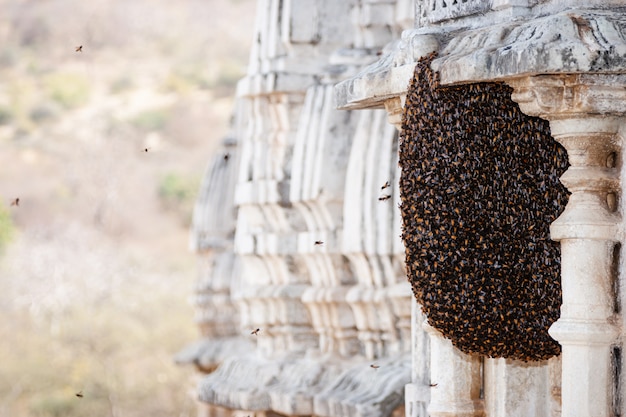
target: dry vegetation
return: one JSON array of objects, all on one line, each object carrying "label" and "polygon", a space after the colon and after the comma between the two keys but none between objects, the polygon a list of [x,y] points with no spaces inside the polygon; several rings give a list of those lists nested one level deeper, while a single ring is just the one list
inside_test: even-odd
[{"label": "dry vegetation", "polygon": [[[196,336],[188,299],[196,272],[193,255],[187,251],[188,228],[192,203],[206,163],[227,129],[235,82],[243,75],[252,34],[255,0],[133,0],[56,0],[36,1],[0,0],[0,267],[0,417],[38,416],[194,416],[192,370],[173,366],[171,356]],[[19,206],[9,206],[19,196]]]}]

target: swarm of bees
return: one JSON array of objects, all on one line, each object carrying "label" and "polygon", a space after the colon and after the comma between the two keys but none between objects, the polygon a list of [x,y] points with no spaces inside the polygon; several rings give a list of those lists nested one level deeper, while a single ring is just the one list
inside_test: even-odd
[{"label": "swarm of bees", "polygon": [[561,302],[560,269],[560,247],[550,239],[549,226],[563,210],[567,202],[568,192],[558,179],[568,166],[566,150],[551,137],[548,121],[524,115],[511,99],[511,88],[501,83],[483,83],[441,88],[438,76],[429,66],[436,54],[431,54],[418,62],[408,93],[399,145],[401,173],[400,185],[403,222],[402,236],[406,249],[407,274],[430,325],[439,330],[462,352],[530,361],[546,359],[560,353],[560,346],[547,333],[549,326],[558,319]]}]

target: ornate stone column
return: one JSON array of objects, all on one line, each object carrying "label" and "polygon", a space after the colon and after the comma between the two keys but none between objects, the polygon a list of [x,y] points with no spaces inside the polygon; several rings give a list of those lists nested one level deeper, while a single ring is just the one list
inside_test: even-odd
[{"label": "ornate stone column", "polygon": [[[381,59],[354,77],[335,86],[336,99],[338,107],[345,110],[352,109],[385,109],[387,114],[387,122],[400,131],[407,84],[412,77],[416,60],[437,49],[439,45],[437,38],[431,34],[416,35],[412,29],[403,32],[401,41],[388,50],[384,50]],[[412,368],[411,383],[405,385],[405,408],[407,417],[426,417],[432,389],[430,385],[430,353],[431,337],[427,334],[422,325],[424,318],[414,297],[409,290],[405,297],[411,306],[411,320]],[[404,263],[404,246],[399,234],[397,232],[391,239],[392,253],[397,263]],[[391,193],[394,209],[400,201],[399,181],[390,181],[393,188]],[[393,220],[393,230],[401,230],[401,216],[397,215]],[[394,169],[394,178],[400,178],[400,169],[398,165]],[[394,304],[399,304],[401,297],[395,297]],[[370,164],[380,169],[379,163]],[[445,362],[440,364],[448,369]]]},{"label": "ornate stone column", "polygon": [[490,417],[522,417],[535,416],[560,417],[560,357],[554,357],[546,361],[530,362],[517,361],[501,358],[486,358],[484,362],[484,386],[485,412]]},{"label": "ornate stone column", "polygon": [[615,285],[616,275],[615,263],[621,216],[618,209],[620,197],[621,138],[619,131],[624,119],[626,92],[626,75],[581,74],[577,75],[546,75],[526,77],[508,83],[516,89],[512,97],[525,113],[550,120],[552,134],[567,150],[571,166],[560,179],[572,194],[565,211],[551,226],[551,238],[561,243],[563,300],[560,319],[551,326],[550,333],[562,346],[562,416],[567,417],[607,417],[615,415],[614,404],[617,371],[612,356],[618,335]]},{"label": "ornate stone column", "polygon": [[405,385],[405,401],[406,417],[428,417],[427,407],[430,402],[430,392],[431,388],[430,384],[430,338],[425,329],[425,317],[421,311],[421,308],[414,297],[411,297],[411,320],[412,358],[412,366],[411,383]]},{"label": "ornate stone column", "polygon": [[455,348],[449,340],[443,337],[440,332],[424,322],[424,328],[430,336],[430,403],[428,407],[428,416],[433,417],[481,417],[485,415],[483,402],[480,397],[482,383],[481,372],[481,360],[479,355],[468,355]]}]

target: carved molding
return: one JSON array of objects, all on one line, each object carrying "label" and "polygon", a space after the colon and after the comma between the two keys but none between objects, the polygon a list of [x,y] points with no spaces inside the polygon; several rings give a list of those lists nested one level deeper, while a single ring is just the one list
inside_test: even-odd
[{"label": "carved molding", "polygon": [[423,325],[430,338],[430,402],[428,408],[429,417],[484,417],[484,403],[480,396],[482,383],[481,376],[481,358],[477,355],[468,355],[455,348],[449,340],[425,321]]},{"label": "carved molding", "polygon": [[523,111],[550,120],[552,134],[568,151],[570,166],[560,179],[572,194],[564,212],[551,225],[551,237],[561,243],[561,282],[563,293],[561,316],[551,327],[549,333],[562,345],[562,414],[571,417],[592,415],[607,416],[613,415],[612,394],[617,383],[612,363],[613,347],[617,342],[620,330],[616,325],[616,294],[614,288],[616,277],[616,243],[620,241],[622,220],[619,203],[621,191],[622,147],[621,126],[625,123],[626,75],[585,74],[581,75],[547,75],[522,78],[509,82],[516,89],[511,98],[519,102]]},{"label": "carved molding", "polygon": [[452,38],[433,65],[434,69],[440,71],[442,84],[491,81],[529,74],[578,73],[590,72],[615,73],[622,73],[626,71],[626,15],[608,10],[570,10],[560,13],[527,21],[520,20],[469,31],[464,31]]},{"label": "carved molding", "polygon": [[385,109],[388,115],[388,122],[396,127],[397,131],[401,131],[402,127],[402,118],[404,110],[404,106],[406,98],[406,94],[402,94],[402,95],[395,97],[389,99],[384,102]]},{"label": "carved molding", "polygon": [[479,0],[420,0],[420,16],[419,20],[424,23],[435,23],[447,20],[488,12],[491,8],[491,1]]},{"label": "carved molding", "polygon": [[[620,116],[626,113],[624,105],[626,98],[626,74],[562,74],[558,75],[539,75],[510,79],[506,83],[515,89],[512,99],[520,105],[521,110],[527,114],[544,118],[549,120],[570,119],[577,115],[584,115],[585,120],[595,117]],[[603,121],[604,129],[614,129],[618,122],[616,119]],[[585,129],[585,121],[580,121],[577,129]],[[553,128],[557,128],[561,125],[556,124]]]},{"label": "carved molding", "polygon": [[438,49],[440,45],[436,35],[437,29],[431,29],[427,31],[408,30],[403,32],[401,40],[393,44],[388,52],[379,60],[365,68],[352,78],[339,83],[335,87],[335,95],[338,108],[346,110],[350,109],[383,108],[387,100],[399,97],[406,94],[408,83],[412,77],[415,65],[418,59]]}]

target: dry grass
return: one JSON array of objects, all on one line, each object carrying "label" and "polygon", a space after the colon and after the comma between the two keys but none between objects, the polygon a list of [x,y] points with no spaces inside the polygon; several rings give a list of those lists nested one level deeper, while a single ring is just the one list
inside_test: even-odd
[{"label": "dry grass", "polygon": [[[242,75],[252,35],[254,1],[144,0],[129,2],[121,0],[51,0],[43,2],[0,0],[0,110],[0,204],[8,209],[16,234],[0,260],[0,354],[4,360],[0,374],[0,416],[193,416],[195,407],[189,393],[191,370],[175,368],[169,357],[195,337],[191,308],[187,302],[195,275],[194,255],[187,252],[186,217],[194,195],[187,190],[163,204],[163,179],[175,177],[182,188],[197,180],[226,131],[232,99],[215,98],[232,95],[232,79]],[[12,198],[20,197],[20,207],[8,207]],[[83,53],[73,50],[83,44]],[[74,395],[82,389],[83,399]]]}]

